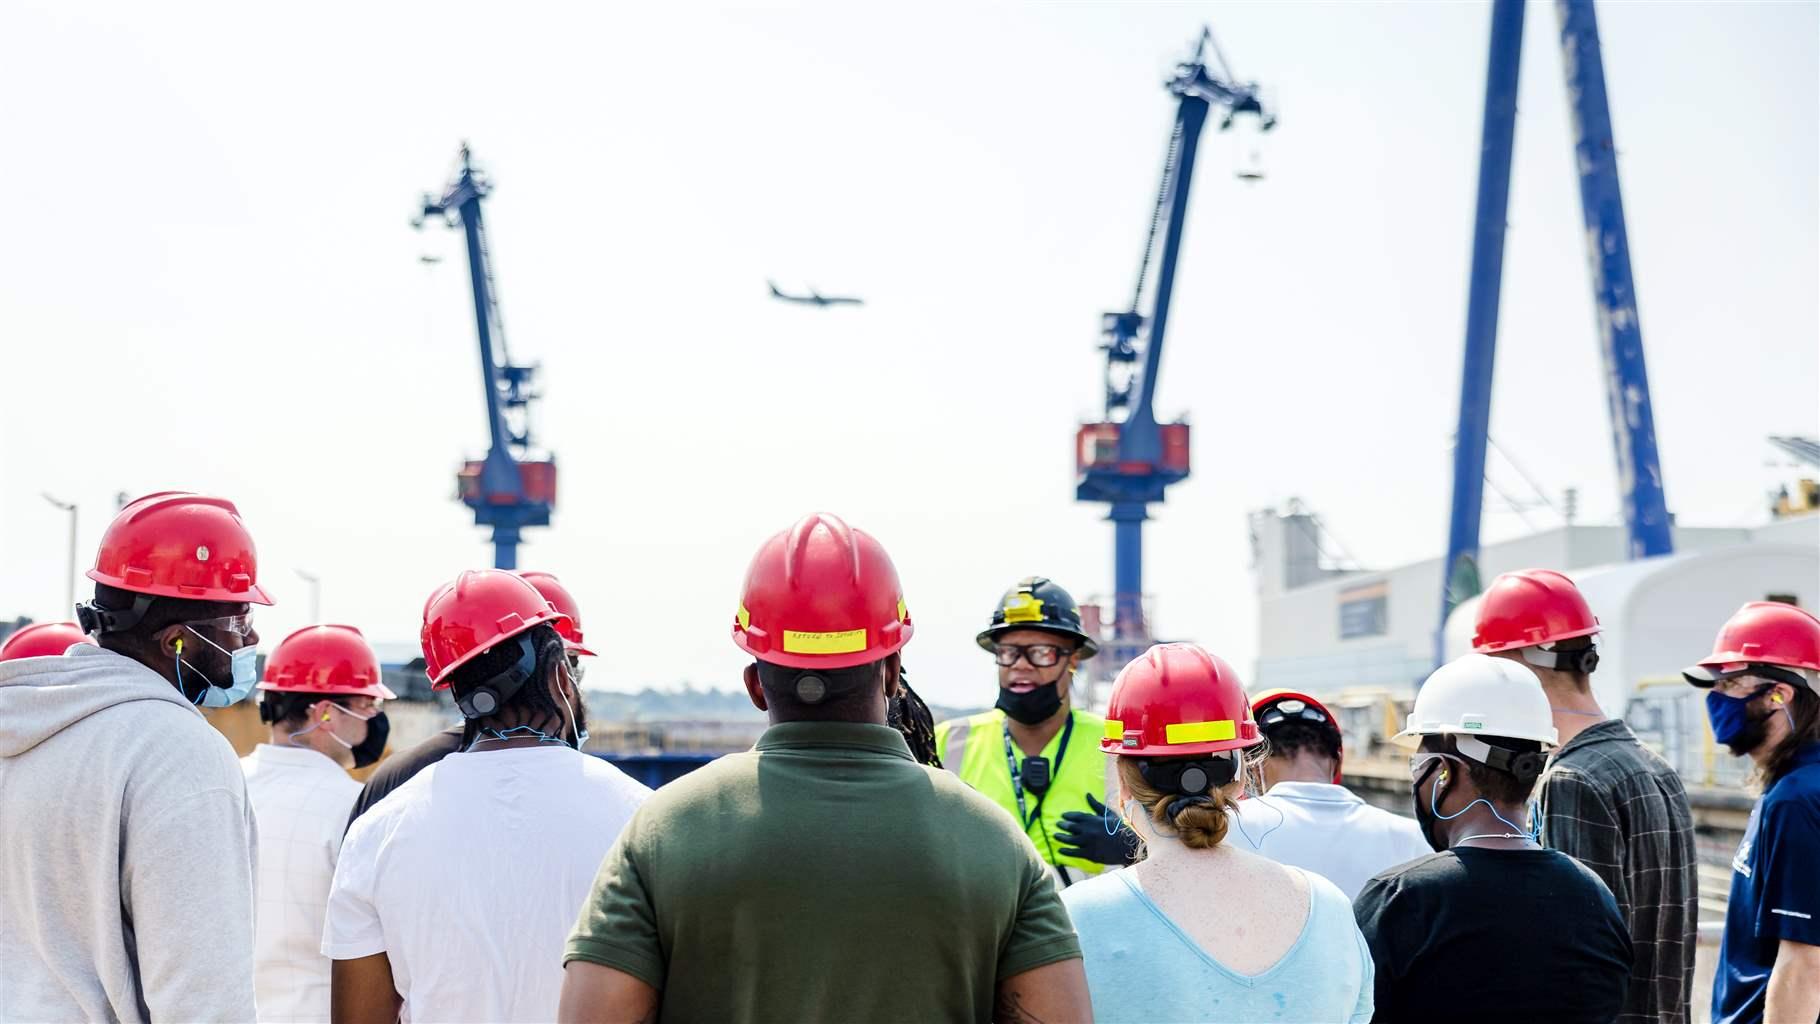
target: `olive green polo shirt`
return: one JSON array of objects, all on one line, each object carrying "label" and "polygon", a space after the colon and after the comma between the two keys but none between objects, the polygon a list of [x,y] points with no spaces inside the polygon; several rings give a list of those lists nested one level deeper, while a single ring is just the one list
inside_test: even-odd
[{"label": "olive green polo shirt", "polygon": [[948,773],[917,764],[895,729],[870,724],[797,722],[771,726],[752,751],[724,757],[660,789],[643,805],[605,860],[565,951],[565,961],[580,959],[618,969],[660,989],[663,1021],[988,1021],[998,980],[1081,955],[1078,941],[1041,858],[1008,815]]}]

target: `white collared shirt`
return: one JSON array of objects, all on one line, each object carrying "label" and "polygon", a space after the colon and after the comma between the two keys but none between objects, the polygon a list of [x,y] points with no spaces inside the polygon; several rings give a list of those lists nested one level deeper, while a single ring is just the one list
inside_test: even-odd
[{"label": "white collared shirt", "polygon": [[240,761],[247,777],[247,791],[259,825],[255,987],[259,1021],[329,1021],[331,961],[320,952],[329,890],[344,831],[361,786],[330,758],[309,748],[261,744]]},{"label": "white collared shirt", "polygon": [[1346,787],[1332,784],[1287,781],[1278,783],[1263,795],[1239,801],[1239,815],[1227,832],[1225,840],[1284,864],[1303,868],[1328,878],[1351,900],[1374,874],[1433,852],[1415,821],[1369,805]]}]

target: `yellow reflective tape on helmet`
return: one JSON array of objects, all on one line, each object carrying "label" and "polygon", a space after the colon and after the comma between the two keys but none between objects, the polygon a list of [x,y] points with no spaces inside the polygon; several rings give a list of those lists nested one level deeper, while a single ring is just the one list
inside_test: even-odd
[{"label": "yellow reflective tape on helmet", "polygon": [[736,614],[736,619],[741,629],[749,629],[750,623],[750,614],[748,610],[742,603],[738,607]]},{"label": "yellow reflective tape on helmet", "polygon": [[900,596],[897,602],[897,617],[900,622],[905,621],[908,617],[906,601]]},{"label": "yellow reflective tape on helmet", "polygon": [[1018,593],[1009,598],[1003,608],[1004,620],[1007,624],[1026,622],[1041,622],[1043,618],[1042,609],[1043,601],[1029,593]]},{"label": "yellow reflective tape on helmet", "polygon": [[866,630],[862,629],[832,632],[802,632],[790,630],[783,630],[782,646],[785,653],[830,655],[861,652],[867,648]]},{"label": "yellow reflective tape on helmet", "polygon": [[1124,727],[1122,721],[1111,719],[1105,719],[1104,738],[1114,740],[1122,740]]},{"label": "yellow reflective tape on helmet", "polygon": [[1236,738],[1236,722],[1232,720],[1217,720],[1197,723],[1180,723],[1167,725],[1165,732],[1165,742],[1169,744],[1178,744],[1230,740]]}]

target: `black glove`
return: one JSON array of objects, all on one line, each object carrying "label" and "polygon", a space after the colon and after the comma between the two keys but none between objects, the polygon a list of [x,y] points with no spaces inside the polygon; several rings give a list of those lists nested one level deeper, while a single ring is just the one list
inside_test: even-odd
[{"label": "black glove", "polygon": [[1073,811],[1064,812],[1055,837],[1062,845],[1059,854],[1109,865],[1125,865],[1136,861],[1137,837],[1118,815],[1111,813],[1090,793],[1085,796],[1092,812]]}]

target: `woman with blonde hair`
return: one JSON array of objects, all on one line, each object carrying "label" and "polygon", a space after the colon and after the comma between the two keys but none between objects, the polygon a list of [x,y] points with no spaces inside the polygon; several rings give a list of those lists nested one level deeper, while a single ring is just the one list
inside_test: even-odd
[{"label": "woman with blonde hair", "polygon": [[1368,1022],[1373,1012],[1373,964],[1346,897],[1326,878],[1263,858],[1224,842],[1242,792],[1248,750],[1262,742],[1241,683],[1230,665],[1195,644],[1156,645],[1122,670],[1112,689],[1102,748],[1115,759],[1121,811],[1145,845],[1137,865],[1076,884],[1062,894],[1080,938],[1096,1021],[1107,1022],[1230,1021]]}]

